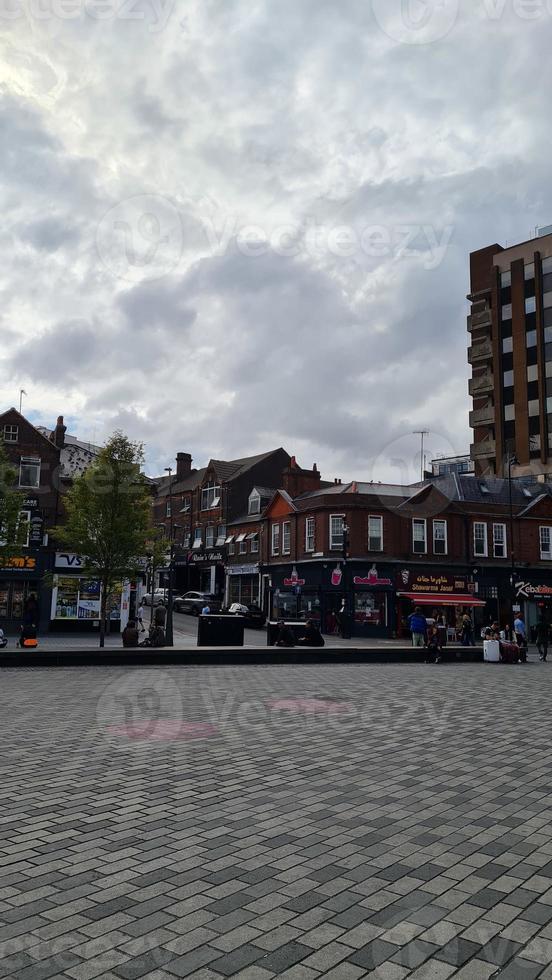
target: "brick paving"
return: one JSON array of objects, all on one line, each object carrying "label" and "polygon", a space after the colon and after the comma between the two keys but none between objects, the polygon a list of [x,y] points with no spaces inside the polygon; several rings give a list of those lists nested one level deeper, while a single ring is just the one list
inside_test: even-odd
[{"label": "brick paving", "polygon": [[245,980],[359,980],[367,976],[384,980],[467,980],[552,978],[552,769],[549,749],[552,666],[535,664],[514,667],[468,664],[445,666],[352,665],[191,668],[109,668],[9,670],[1,675],[0,978],[106,980],[223,980],[230,977]]}]

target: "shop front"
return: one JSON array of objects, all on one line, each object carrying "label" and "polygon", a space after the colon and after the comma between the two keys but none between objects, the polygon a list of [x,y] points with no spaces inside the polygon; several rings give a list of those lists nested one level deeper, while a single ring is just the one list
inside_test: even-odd
[{"label": "shop front", "polygon": [[[55,557],[51,599],[50,630],[54,632],[88,632],[99,631],[101,608],[101,588],[99,580],[83,574],[84,560],[77,554],[56,552]],[[126,624],[128,620],[130,600],[130,582],[125,582],[115,588],[109,598],[106,613],[107,619],[106,628],[108,632],[119,632]]]},{"label": "shop front", "polygon": [[524,574],[524,580],[516,582],[515,587],[516,606],[523,615],[529,637],[534,639],[535,628],[540,620],[552,625],[552,576],[544,570]]},{"label": "shop front", "polygon": [[211,594],[223,598],[225,586],[225,571],[226,551],[224,547],[214,549],[200,549],[192,551],[188,557],[188,579],[189,583],[188,590],[195,590]]},{"label": "shop front", "polygon": [[260,605],[260,565],[256,564],[228,565],[226,569],[226,589],[225,604],[229,605],[236,602],[247,606],[254,605]]},{"label": "shop front", "polygon": [[0,568],[0,626],[7,635],[18,634],[27,611],[36,610],[39,631],[46,628],[48,617],[43,600],[47,590],[41,589],[41,581],[43,573],[43,556],[40,551],[29,551],[28,553],[15,555],[6,560]]},{"label": "shop front", "polygon": [[433,620],[446,628],[449,641],[460,637],[462,629],[462,618],[467,613],[473,621],[476,637],[481,627],[489,622],[486,613],[487,601],[476,594],[476,587],[470,575],[462,571],[434,569],[404,568],[398,573],[396,581],[397,591],[397,615],[398,631],[400,636],[409,636],[408,618],[417,606],[421,607],[427,619]]}]

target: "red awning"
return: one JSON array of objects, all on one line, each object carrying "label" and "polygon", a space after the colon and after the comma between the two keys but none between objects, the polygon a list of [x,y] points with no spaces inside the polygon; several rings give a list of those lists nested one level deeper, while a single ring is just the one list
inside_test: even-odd
[{"label": "red awning", "polygon": [[486,605],[485,601],[476,598],[471,594],[422,594],[401,592],[397,594],[402,598],[407,598],[419,605],[447,606],[451,605],[459,606],[482,607]]}]

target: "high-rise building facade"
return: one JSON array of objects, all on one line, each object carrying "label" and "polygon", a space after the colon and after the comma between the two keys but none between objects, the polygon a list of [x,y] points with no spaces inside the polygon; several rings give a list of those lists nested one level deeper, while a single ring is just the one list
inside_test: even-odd
[{"label": "high-rise building facade", "polygon": [[552,233],[548,232],[526,242],[506,248],[495,244],[472,253],[470,257],[470,314],[467,321],[470,340],[468,359],[472,369],[469,391],[473,401],[470,424],[474,431],[471,455],[478,475],[505,474],[512,459],[512,472],[516,475],[530,474],[552,476]]}]

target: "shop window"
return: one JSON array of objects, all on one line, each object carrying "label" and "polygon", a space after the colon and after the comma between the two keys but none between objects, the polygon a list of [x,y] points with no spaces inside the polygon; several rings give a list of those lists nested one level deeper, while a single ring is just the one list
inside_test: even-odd
[{"label": "shop window", "polygon": [[480,557],[487,557],[488,553],[487,530],[487,524],[484,522],[474,522],[473,528],[474,536],[474,555]]},{"label": "shop window", "polygon": [[307,517],[305,523],[305,551],[308,553],[314,553],[315,549],[315,517]]},{"label": "shop window", "polygon": [[277,524],[273,524],[271,532],[271,554],[274,556],[278,556],[280,552],[280,526]]},{"label": "shop window", "polygon": [[380,516],[369,516],[368,521],[368,550],[372,552],[379,552],[383,551],[383,518]]},{"label": "shop window", "polygon": [[20,621],[23,617],[26,602],[30,595],[36,595],[31,583],[27,582],[11,582],[7,580],[0,580],[0,621],[11,619]]},{"label": "shop window", "polygon": [[412,523],[413,541],[413,552],[417,554],[425,554],[427,551],[427,523],[426,519],[413,519]]},{"label": "shop window", "polygon": [[447,530],[447,524],[446,520],[434,520],[433,525],[433,549],[435,555],[447,555],[448,551]]},{"label": "shop window", "polygon": [[552,528],[548,526],[542,526],[539,528],[540,544],[540,556],[542,560],[552,560]]},{"label": "shop window", "polygon": [[40,484],[40,475],[41,463],[40,458],[30,457],[21,457],[20,463],[19,480],[19,487],[37,489]]},{"label": "shop window", "polygon": [[18,425],[5,425],[3,428],[3,436],[4,442],[13,444],[18,442]]},{"label": "shop window", "polygon": [[383,626],[387,626],[387,601],[385,593],[377,592],[366,593],[358,592],[355,595],[355,623],[360,625]]},{"label": "shop window", "polygon": [[290,554],[291,550],[291,526],[290,522],[285,522],[282,526],[282,554]]},{"label": "shop window", "polygon": [[502,523],[495,523],[493,526],[493,553],[495,558],[507,558],[506,530],[506,525]]},{"label": "shop window", "polygon": [[342,550],[344,546],[344,519],[343,515],[330,515],[330,550]]}]

